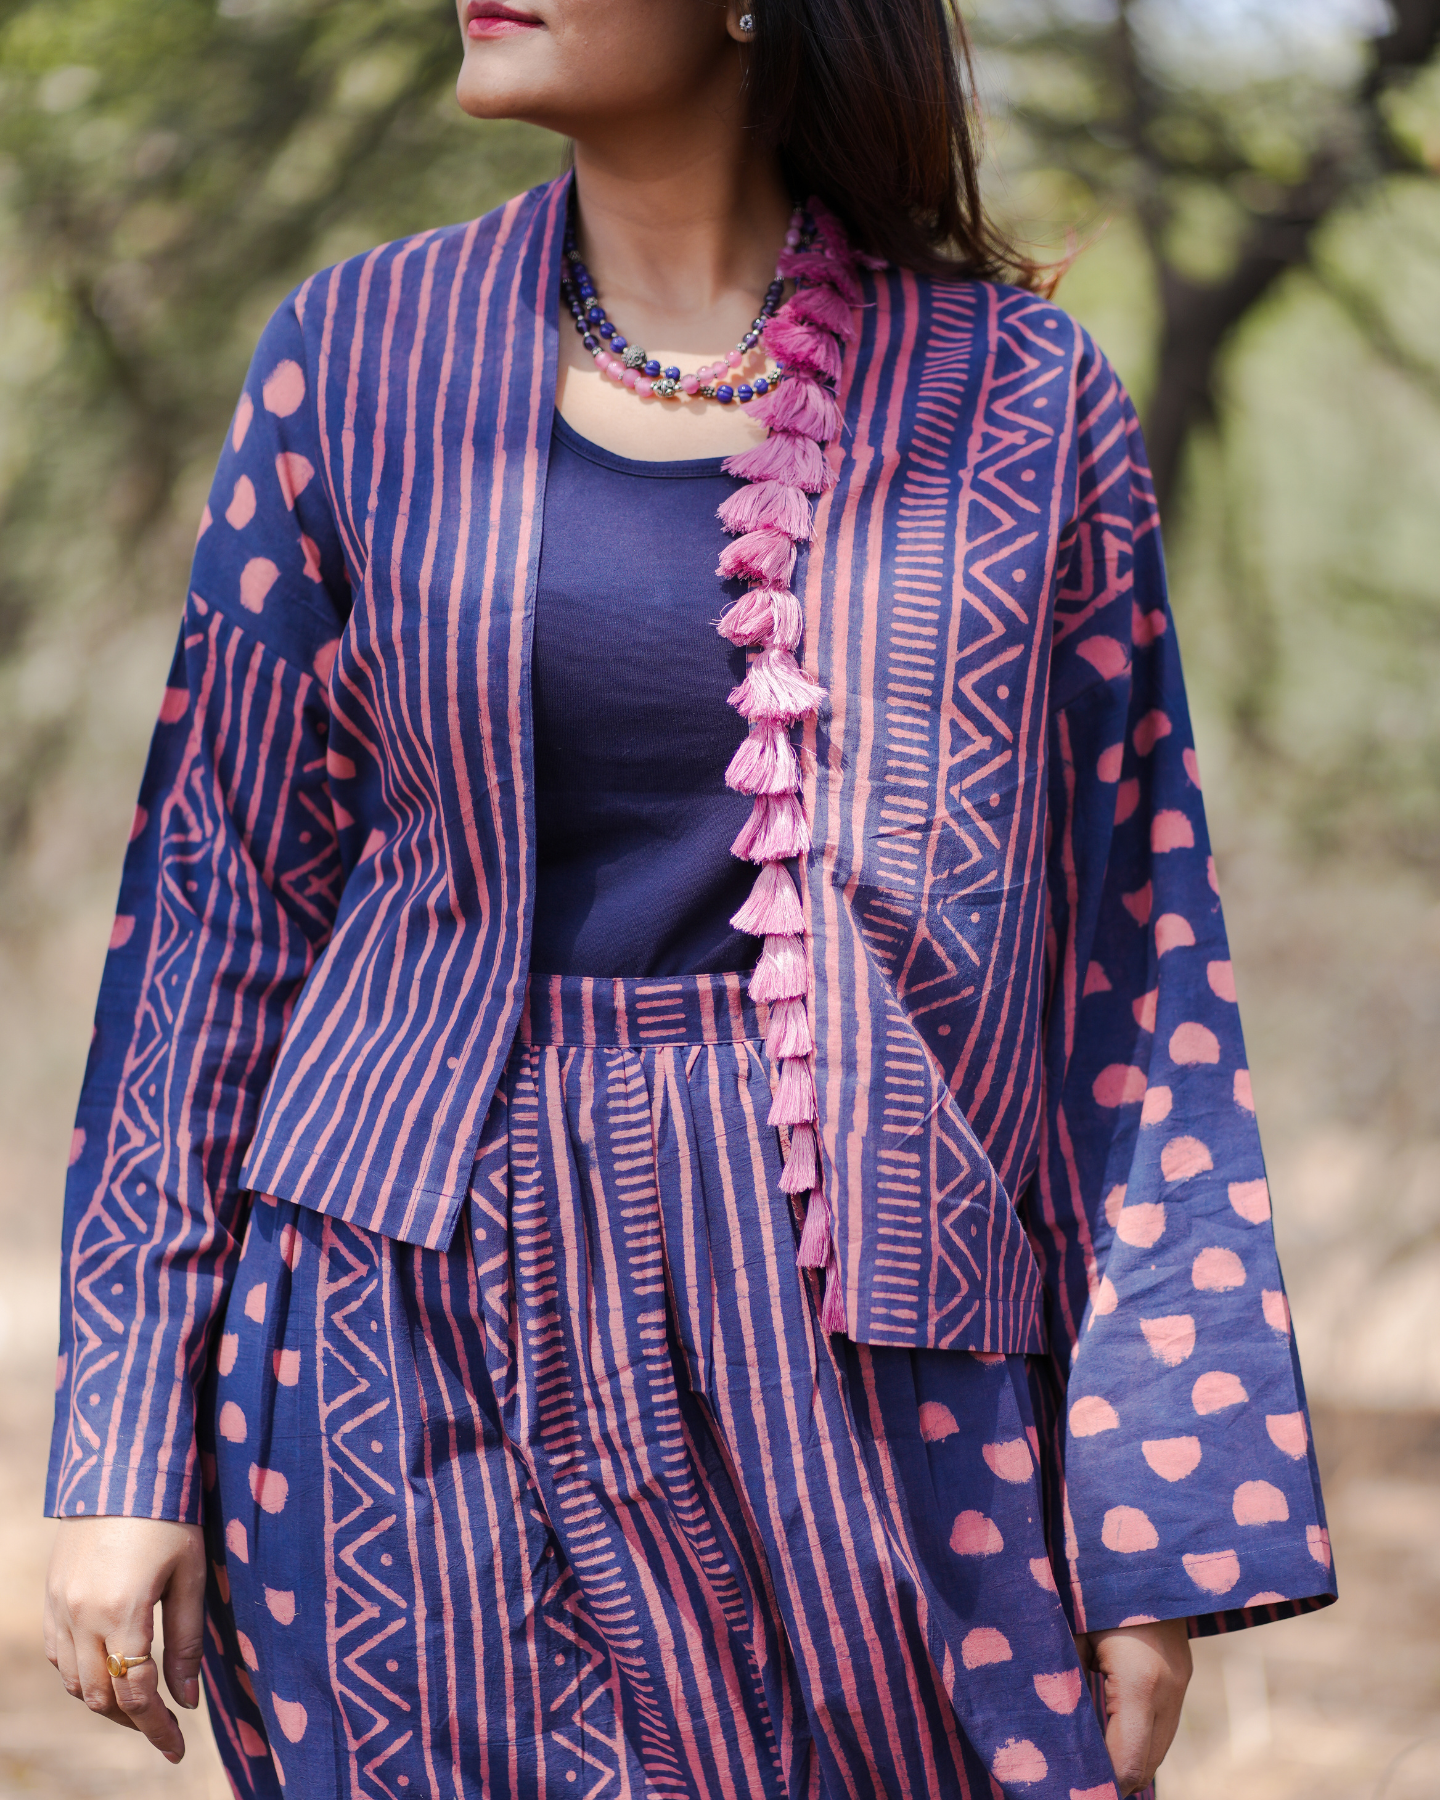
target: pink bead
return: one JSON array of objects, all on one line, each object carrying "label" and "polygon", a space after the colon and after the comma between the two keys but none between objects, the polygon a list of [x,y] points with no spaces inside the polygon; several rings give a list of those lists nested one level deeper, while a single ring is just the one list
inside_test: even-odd
[{"label": "pink bead", "polygon": [[653,390],[653,382],[650,378],[640,377],[635,384],[635,392],[642,397],[650,397]]},{"label": "pink bead", "polygon": [[692,396],[698,393],[701,383],[700,379],[696,374],[683,377],[680,384],[683,392]]},{"label": "pink bead", "polygon": [[793,249],[799,245],[801,233],[797,227],[793,226],[787,232],[785,238],[785,243],[787,247]]},{"label": "pink bead", "polygon": [[743,365],[745,353],[738,349],[732,352],[728,360],[728,369],[737,370]]},{"label": "pink bead", "polygon": [[622,359],[611,356],[608,373],[610,377],[616,384],[623,385],[627,371]]},{"label": "pink bead", "polygon": [[640,379],[635,370],[631,369],[627,369],[624,374],[622,379],[625,386],[632,391],[635,390]]}]

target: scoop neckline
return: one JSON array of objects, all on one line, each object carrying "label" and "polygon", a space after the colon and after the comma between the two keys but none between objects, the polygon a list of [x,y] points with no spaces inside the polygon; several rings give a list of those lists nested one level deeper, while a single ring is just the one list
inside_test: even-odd
[{"label": "scoop neckline", "polygon": [[712,477],[722,474],[725,456],[654,461],[627,457],[599,445],[584,437],[557,411],[554,416],[554,436],[567,448],[588,461],[616,472],[650,478],[695,478]]}]

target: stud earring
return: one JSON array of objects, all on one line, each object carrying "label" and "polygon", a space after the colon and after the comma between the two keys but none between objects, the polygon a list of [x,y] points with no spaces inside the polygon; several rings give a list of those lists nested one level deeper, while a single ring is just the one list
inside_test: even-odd
[{"label": "stud earring", "polygon": [[753,13],[746,13],[740,16],[738,23],[740,31],[747,36],[753,35],[755,30],[755,21]]}]

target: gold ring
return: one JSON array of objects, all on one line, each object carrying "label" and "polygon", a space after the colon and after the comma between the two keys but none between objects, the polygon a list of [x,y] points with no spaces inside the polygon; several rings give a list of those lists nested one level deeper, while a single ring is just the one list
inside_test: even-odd
[{"label": "gold ring", "polygon": [[108,1653],[106,1659],[107,1670],[112,1678],[123,1678],[134,1668],[153,1659],[148,1651],[137,1656],[126,1656]]}]

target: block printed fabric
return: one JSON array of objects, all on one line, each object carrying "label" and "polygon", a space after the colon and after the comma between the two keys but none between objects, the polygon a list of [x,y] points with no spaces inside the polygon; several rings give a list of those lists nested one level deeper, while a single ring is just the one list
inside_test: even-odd
[{"label": "block printed fabric", "polygon": [[[1077,1628],[1180,1615],[1211,1631],[1292,1613],[1333,1597],[1328,1540],[1282,1281],[1143,448],[1124,389],[1084,333],[1054,304],[992,284],[941,285],[889,269],[870,276],[840,387],[847,432],[795,586],[806,608],[803,662],[831,696],[803,746],[816,849],[804,868],[824,1171],[854,1344],[1030,1356],[1052,1565]],[[305,282],[266,328],[221,457],[131,840],[72,1152],[50,1511],[201,1518],[197,1419],[255,1190],[381,1238],[452,1257],[490,1110],[524,1009],[534,860],[529,645],[556,364],[556,276],[564,182],[523,195],[484,220],[383,247]]]},{"label": "block printed fabric", "polygon": [[785,1800],[813,1795],[989,1800],[991,1771],[1011,1792],[1064,1800],[1075,1790],[1114,1797],[1111,1769],[1046,1552],[1026,1358],[855,1344],[820,1330],[818,1278],[792,1276],[801,1211],[781,1194],[762,1022],[736,975],[644,980],[533,979],[528,1019],[489,1109],[462,1227],[448,1250],[415,1248],[282,1201],[254,1206],[225,1316],[202,1428],[211,1586],[206,1678],[221,1749],[239,1794],[426,1795],[525,1800],[559,1792]]}]

